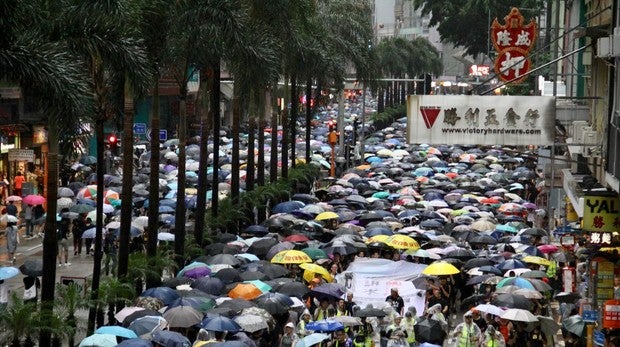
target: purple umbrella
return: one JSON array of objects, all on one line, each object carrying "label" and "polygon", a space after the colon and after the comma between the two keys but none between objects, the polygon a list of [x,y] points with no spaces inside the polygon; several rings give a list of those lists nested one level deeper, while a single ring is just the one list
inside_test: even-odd
[{"label": "purple umbrella", "polygon": [[188,270],[184,272],[183,276],[196,279],[208,276],[211,274],[211,270],[209,267],[205,266],[206,267],[196,267]]}]

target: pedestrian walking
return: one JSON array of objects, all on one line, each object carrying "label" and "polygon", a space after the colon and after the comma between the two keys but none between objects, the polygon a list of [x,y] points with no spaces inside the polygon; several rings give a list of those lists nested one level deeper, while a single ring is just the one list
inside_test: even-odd
[{"label": "pedestrian walking", "polygon": [[26,229],[25,231],[28,238],[32,237],[34,225],[34,221],[33,206],[29,204],[27,204],[24,210],[24,217]]},{"label": "pedestrian walking", "polygon": [[19,170],[16,175],[13,179],[13,181],[14,195],[22,197],[22,188],[23,184],[26,180],[26,179]]},{"label": "pedestrian walking", "polygon": [[57,236],[58,252],[58,256],[59,266],[69,266],[72,264],[68,262],[68,254],[69,240],[68,242],[69,224],[70,222],[68,218],[62,218],[57,224]]},{"label": "pedestrian walking", "polygon": [[8,222],[7,227],[5,233],[7,241],[7,247],[8,259],[13,265],[16,261],[15,255],[19,241],[18,238],[18,229],[15,222]]},{"label": "pedestrian walking", "polygon": [[18,210],[13,201],[9,201],[6,207],[6,212],[7,214],[12,216],[17,217],[18,213]]},{"label": "pedestrian walking", "polygon": [[73,239],[74,255],[75,256],[81,255],[82,249],[82,234],[85,229],[83,228],[86,224],[84,219],[85,215],[81,215],[73,221],[72,234]]},{"label": "pedestrian walking", "polygon": [[[87,255],[95,255],[91,253],[92,251],[92,245],[93,239],[91,238],[83,238],[85,244],[86,254]],[[93,223],[91,218],[86,218],[86,220],[81,234],[85,233],[83,232],[94,227]]]},{"label": "pedestrian walking", "polygon": [[112,232],[108,231],[105,236],[103,249],[105,254],[104,270],[106,275],[109,275],[111,269],[112,274],[116,275],[117,260],[118,244],[115,236]]}]

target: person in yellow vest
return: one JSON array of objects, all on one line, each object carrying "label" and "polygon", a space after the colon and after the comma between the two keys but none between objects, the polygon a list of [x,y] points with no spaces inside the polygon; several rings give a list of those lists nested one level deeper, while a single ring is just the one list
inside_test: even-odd
[{"label": "person in yellow vest", "polygon": [[353,347],[374,347],[374,342],[372,338],[372,334],[375,333],[371,323],[366,320],[366,317],[361,317],[362,325],[356,326],[354,328],[354,332]]},{"label": "person in yellow vest", "polygon": [[457,338],[457,347],[477,347],[481,339],[481,333],[480,329],[477,325],[473,323],[473,316],[471,311],[467,311],[463,316],[464,322],[457,325],[453,332],[453,337]]},{"label": "person in yellow vest", "polygon": [[351,314],[352,313],[348,312],[346,306],[345,301],[344,299],[340,299],[337,304],[336,312],[336,316],[350,316]]},{"label": "person in yellow vest", "polygon": [[481,347],[505,347],[505,343],[503,335],[498,331],[497,331],[493,325],[489,325],[484,333],[484,337],[482,342]]},{"label": "person in yellow vest", "polygon": [[311,317],[312,317],[308,309],[305,309],[303,312],[299,321],[296,328],[297,334],[300,338],[302,338],[306,336],[311,334],[313,332],[306,329],[306,325],[310,322],[311,322]]},{"label": "person in yellow vest", "polygon": [[324,298],[320,300],[320,302],[319,307],[317,307],[314,313],[314,320],[316,321],[323,320],[328,318],[328,309],[330,308],[329,301],[329,300]]},{"label": "person in yellow vest", "polygon": [[402,323],[401,324],[403,327],[407,335],[407,343],[408,341],[410,347],[416,346],[415,345],[416,341],[415,334],[415,325],[417,324],[417,320],[415,315],[411,310],[412,306],[405,314],[405,318],[404,318]]}]

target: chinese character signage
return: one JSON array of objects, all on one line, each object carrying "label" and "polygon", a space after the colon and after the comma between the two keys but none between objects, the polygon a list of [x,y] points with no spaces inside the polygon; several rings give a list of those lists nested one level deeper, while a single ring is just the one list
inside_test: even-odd
[{"label": "chinese character signage", "polygon": [[605,302],[603,313],[603,328],[607,328],[614,329],[620,328],[620,300],[609,300]]},{"label": "chinese character signage", "polygon": [[620,231],[620,201],[618,197],[602,196],[584,196],[584,203],[583,226],[584,231],[597,232],[609,232]]},{"label": "chinese character signage", "polygon": [[407,140],[412,143],[468,144],[477,145],[539,145],[543,146],[553,144],[555,128],[554,122],[555,106],[555,101],[553,97],[541,96],[486,96],[452,95],[409,95],[408,100],[408,117]]},{"label": "chinese character signage", "polygon": [[524,19],[517,8],[512,8],[510,13],[504,18],[506,24],[502,25],[495,19],[491,27],[491,38],[494,46],[498,54],[495,63],[495,70],[500,79],[505,82],[509,81],[518,82],[524,78],[524,74],[530,70],[531,63],[529,57],[529,53],[534,46],[537,34],[537,26],[533,19],[526,25],[524,25]]}]

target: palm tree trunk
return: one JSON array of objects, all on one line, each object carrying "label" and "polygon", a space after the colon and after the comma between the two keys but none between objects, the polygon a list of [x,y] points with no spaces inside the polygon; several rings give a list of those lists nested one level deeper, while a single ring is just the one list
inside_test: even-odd
[{"label": "palm tree trunk", "polygon": [[[273,110],[274,106],[277,110],[277,103],[272,100],[271,115],[271,145],[270,168],[270,182],[272,183],[277,181],[278,163],[278,112]],[[277,84],[274,85],[277,87]]]},{"label": "palm tree trunk", "polygon": [[[104,152],[104,121],[102,112],[98,112],[95,124],[95,132],[97,148],[96,151],[97,163],[96,172],[97,182],[96,213],[97,217],[96,222],[96,227],[94,247],[94,252],[93,271],[91,287],[91,298],[92,302],[96,302],[98,298],[98,293],[101,274],[102,250],[103,221],[104,187],[104,180],[105,168],[103,164]],[[91,335],[94,331],[96,314],[98,310],[96,303],[89,310],[87,335]]]},{"label": "palm tree trunk", "polygon": [[123,174],[121,198],[121,221],[118,256],[118,270],[117,274],[118,278],[122,280],[128,273],[129,253],[130,233],[132,216],[133,156],[133,121],[134,117],[133,100],[127,101],[123,97],[124,111],[122,140],[123,166]]},{"label": "palm tree trunk", "polygon": [[246,191],[250,191],[254,189],[256,178],[255,156],[254,155],[256,148],[255,143],[256,137],[257,119],[261,119],[258,114],[259,106],[259,89],[252,90],[252,96],[250,100],[250,111],[248,115],[248,137],[246,165],[246,188],[245,186]]},{"label": "palm tree trunk", "polygon": [[[289,142],[291,150],[291,167],[295,168],[296,160],[296,129],[298,113],[299,104],[297,88],[297,76],[294,72],[291,77],[291,107],[289,123],[290,131],[290,140]],[[288,177],[288,168],[287,171],[287,175],[283,177]]]},{"label": "palm tree trunk", "polygon": [[[151,119],[151,142],[150,173],[149,180],[150,184],[148,214],[149,223],[147,227],[147,237],[146,250],[147,258],[151,259],[157,256],[158,213],[159,205],[159,182],[160,144],[159,140],[160,122],[160,108],[159,85],[159,74],[156,74],[153,89]],[[146,287],[149,288],[157,286],[159,280],[150,276],[146,278]]]},{"label": "palm tree trunk", "polygon": [[306,126],[305,133],[305,159],[307,164],[309,164],[311,160],[311,148],[310,144],[311,136],[311,129],[312,111],[311,107],[312,101],[312,81],[311,77],[308,77],[306,83],[306,107],[305,128]]},{"label": "palm tree trunk", "polygon": [[209,89],[208,86],[210,80],[207,76],[209,72],[207,69],[206,73],[201,74],[201,80],[200,80],[198,105],[197,109],[200,114],[201,127],[200,144],[200,150],[197,193],[197,201],[195,215],[195,222],[194,237],[195,241],[199,246],[203,247],[203,236],[205,223],[206,207],[207,185],[208,148],[209,120],[209,103],[207,102]]},{"label": "palm tree trunk", "polygon": [[233,88],[232,117],[232,142],[231,189],[231,199],[235,205],[238,203],[240,190],[240,164],[239,159],[240,141],[239,137],[240,133],[241,103],[241,92],[240,83],[235,83]]},{"label": "palm tree trunk", "polygon": [[[47,173],[48,177],[47,186],[47,214],[46,218],[43,242],[43,273],[41,287],[41,313],[42,317],[52,317],[53,311],[55,294],[56,278],[57,237],[56,230],[57,193],[58,187],[58,142],[59,136],[58,131],[59,125],[56,117],[50,117],[48,124],[48,142],[49,150],[47,156]],[[51,345],[52,338],[50,330],[41,329],[39,337],[39,346],[47,346]]]},{"label": "palm tree trunk", "polygon": [[377,112],[380,113],[384,111],[385,107],[385,92],[383,87],[379,87],[377,91]]},{"label": "palm tree trunk", "polygon": [[270,114],[267,110],[271,110],[271,89],[269,86],[265,88],[263,93],[258,92],[258,108],[257,112],[258,116],[258,127],[257,131],[258,147],[258,152],[256,176],[256,182],[259,186],[263,186],[265,183],[265,142],[264,131],[266,124],[266,117]]},{"label": "palm tree trunk", "polygon": [[[289,90],[288,79],[286,75],[284,79],[285,80],[284,89],[283,108],[281,111],[281,123],[282,127],[281,146],[281,163],[280,174],[282,178],[286,178],[288,175],[288,148],[290,139],[289,134],[289,113],[288,108],[290,95]],[[277,136],[277,132],[276,130],[275,136]],[[276,169],[278,163],[276,161]]]},{"label": "palm tree trunk", "polygon": [[211,214],[215,219],[218,215],[219,203],[219,193],[218,189],[219,179],[219,153],[220,131],[221,116],[220,113],[220,59],[216,57],[210,64],[211,73],[209,78],[212,80],[210,98],[210,111],[212,116],[213,128],[213,165],[212,190]]},{"label": "palm tree trunk", "polygon": [[[178,151],[178,170],[177,193],[177,200],[175,218],[175,240],[174,245],[176,258],[178,269],[181,269],[185,264],[185,250],[184,252],[186,229],[185,231],[186,215],[185,193],[186,181],[186,156],[187,134],[187,110],[186,103],[188,90],[187,89],[187,78],[183,78],[180,86],[179,109],[178,140],[179,138]],[[185,68],[183,77],[189,70]]]}]

